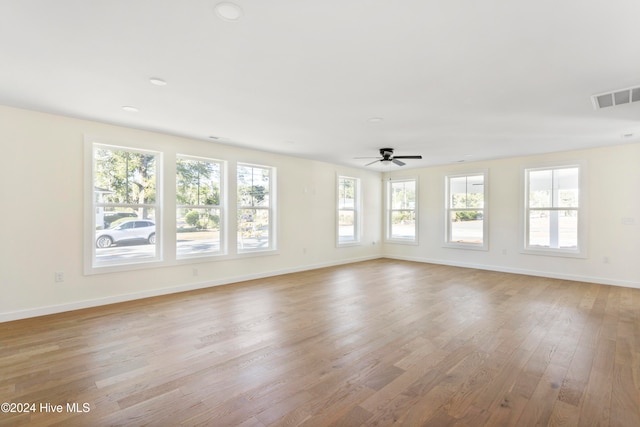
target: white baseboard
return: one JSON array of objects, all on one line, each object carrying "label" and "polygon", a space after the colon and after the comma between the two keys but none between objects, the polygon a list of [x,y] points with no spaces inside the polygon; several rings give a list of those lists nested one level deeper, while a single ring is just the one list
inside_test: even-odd
[{"label": "white baseboard", "polygon": [[385,258],[401,260],[435,264],[477,269],[541,277],[583,282],[616,286],[640,289],[640,282],[628,281],[607,278],[577,275],[566,274],[544,271],[515,268],[500,266],[496,266],[481,264],[474,264],[458,262],[454,262],[445,260],[414,257],[394,256],[384,255]]},{"label": "white baseboard", "polygon": [[0,313],[0,323],[82,309],[152,297],[212,287],[287,274],[352,263],[371,260],[380,258],[380,256],[371,256],[369,257],[351,258],[342,260],[301,266],[293,268],[239,276],[216,280],[185,284],[170,287],[110,296],[106,297],[35,308],[4,313]]},{"label": "white baseboard", "polygon": [[89,300],[78,301],[62,304],[10,312],[0,313],[0,323],[88,308],[128,301],[206,288],[246,281],[323,268],[382,258],[396,259],[401,260],[444,265],[534,276],[592,283],[640,289],[640,282],[627,281],[587,276],[561,274],[544,271],[532,270],[480,264],[473,264],[434,259],[415,257],[389,256],[368,256],[370,257],[352,258],[322,263],[305,265],[293,268],[239,276],[217,280],[186,284],[134,293],[117,295]]}]

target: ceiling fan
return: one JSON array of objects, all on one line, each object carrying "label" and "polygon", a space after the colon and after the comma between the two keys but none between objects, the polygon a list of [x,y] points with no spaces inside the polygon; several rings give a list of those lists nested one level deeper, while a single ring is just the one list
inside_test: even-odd
[{"label": "ceiling fan", "polygon": [[[374,161],[367,164],[364,166],[368,166],[378,162],[391,162],[399,166],[403,166],[407,164],[397,159],[422,159],[422,155],[417,155],[393,156],[394,150],[395,149],[391,148],[381,148],[379,151],[381,157],[377,158]],[[370,157],[364,157],[367,158],[372,158]]]}]

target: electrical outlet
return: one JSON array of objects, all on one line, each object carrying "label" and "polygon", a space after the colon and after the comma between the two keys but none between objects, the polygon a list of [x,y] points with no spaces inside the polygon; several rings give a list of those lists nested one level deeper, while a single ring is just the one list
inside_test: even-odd
[{"label": "electrical outlet", "polygon": [[64,272],[55,272],[54,275],[54,280],[57,284],[58,283],[64,282]]},{"label": "electrical outlet", "polygon": [[193,268],[192,271],[193,276],[196,277],[199,275],[199,272],[197,268]]}]

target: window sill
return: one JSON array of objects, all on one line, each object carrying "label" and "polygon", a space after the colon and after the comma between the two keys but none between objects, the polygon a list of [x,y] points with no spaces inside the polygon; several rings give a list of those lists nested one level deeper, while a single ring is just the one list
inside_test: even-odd
[{"label": "window sill", "polygon": [[234,255],[230,255],[227,259],[241,258],[252,257],[266,256],[275,255],[279,255],[279,251],[275,249],[265,249],[263,250],[257,250],[245,251],[241,252],[239,251]]},{"label": "window sill", "polygon": [[401,239],[385,239],[384,242],[386,244],[394,244],[407,245],[418,246],[418,244],[419,244],[417,240]]},{"label": "window sill", "polygon": [[531,255],[543,256],[560,257],[569,258],[586,259],[587,257],[584,251],[573,250],[551,249],[542,249],[526,248],[520,251],[522,254]]},{"label": "window sill", "polygon": [[136,262],[131,262],[124,264],[116,264],[90,265],[85,268],[84,273],[85,276],[112,273],[122,272],[146,269],[158,268],[166,265],[166,261],[158,259],[151,259],[149,260],[143,260]]},{"label": "window sill", "polygon": [[468,250],[483,251],[488,251],[488,246],[483,244],[461,243],[448,242],[443,244],[443,248],[458,249]]}]

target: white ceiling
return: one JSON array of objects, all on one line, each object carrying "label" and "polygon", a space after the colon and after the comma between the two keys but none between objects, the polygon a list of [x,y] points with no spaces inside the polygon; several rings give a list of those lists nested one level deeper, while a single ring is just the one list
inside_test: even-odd
[{"label": "white ceiling", "polygon": [[[352,157],[377,156],[379,147],[395,147],[397,155],[423,154],[424,160],[406,160],[407,168],[617,144],[640,141],[640,102],[595,111],[590,98],[594,94],[640,85],[640,2],[636,0],[439,0],[235,0],[245,13],[238,22],[222,21],[214,12],[215,0],[0,0],[0,104],[66,115],[207,140],[214,135],[222,143],[360,167],[369,161]],[[162,88],[149,83],[151,76],[164,79],[168,84]],[[137,113],[123,111],[125,104],[139,108]],[[373,116],[385,119],[378,123],[368,122]]]}]

